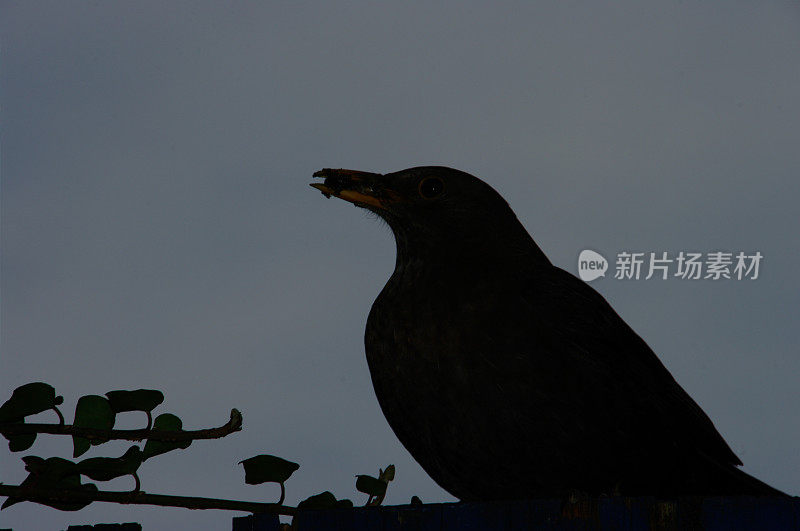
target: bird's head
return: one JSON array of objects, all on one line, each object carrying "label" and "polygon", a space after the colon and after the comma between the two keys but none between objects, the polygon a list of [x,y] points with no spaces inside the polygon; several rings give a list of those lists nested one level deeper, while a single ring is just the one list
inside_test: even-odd
[{"label": "bird's head", "polygon": [[425,166],[411,168],[388,174],[382,174],[342,169],[324,169],[314,173],[314,177],[324,178],[324,182],[310,184],[325,195],[337,197],[374,212],[388,223],[395,235],[399,253],[433,252],[440,249],[459,255],[497,251],[498,246],[515,253],[526,252],[531,246],[541,253],[504,199],[490,186],[481,180],[465,172],[441,166]]}]

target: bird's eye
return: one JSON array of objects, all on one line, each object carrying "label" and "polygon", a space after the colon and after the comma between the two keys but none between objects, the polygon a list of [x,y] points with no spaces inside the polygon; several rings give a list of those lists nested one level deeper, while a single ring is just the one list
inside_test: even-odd
[{"label": "bird's eye", "polygon": [[444,184],[442,180],[436,177],[430,177],[421,181],[419,185],[419,192],[422,197],[426,199],[432,199],[440,195],[444,189]]}]

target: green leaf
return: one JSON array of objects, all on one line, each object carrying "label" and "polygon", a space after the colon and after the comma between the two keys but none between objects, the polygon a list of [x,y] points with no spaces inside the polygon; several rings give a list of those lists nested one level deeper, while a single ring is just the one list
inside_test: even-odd
[{"label": "green leaf", "polygon": [[[3,435],[9,441],[8,445],[11,452],[17,452],[29,449],[35,442],[37,436],[36,432],[27,434]],[[24,424],[24,421],[20,422]]]},{"label": "green leaf", "polygon": [[371,496],[384,496],[387,488],[387,482],[383,480],[366,475],[357,475],[356,488],[359,491],[367,494]]},{"label": "green leaf", "polygon": [[38,456],[30,455],[32,456],[26,456],[21,458],[25,465],[25,469],[30,472],[37,470],[43,466],[45,462],[45,459]]},{"label": "green leaf", "polygon": [[25,470],[34,474],[38,474],[49,477],[54,477],[59,479],[78,474],[77,468],[77,464],[67,459],[57,457],[53,457],[45,459],[34,455],[21,458],[25,464]]},{"label": "green leaf", "polygon": [[[159,441],[148,439],[143,450],[143,459],[147,459],[170,451],[176,449],[184,449],[189,447],[192,441],[190,440],[175,442]],[[153,430],[171,431],[182,431],[182,421],[175,415],[167,413],[157,416],[153,425]]]},{"label": "green leaf", "polygon": [[395,474],[395,465],[390,465],[384,470],[380,470],[379,477],[378,479],[388,482],[394,480]]},{"label": "green leaf", "polygon": [[[46,459],[36,456],[27,456],[22,459],[25,463],[25,468],[29,473],[28,477],[22,482],[21,486],[37,489],[54,490],[97,490],[95,485],[81,485],[80,476],[77,469],[77,465],[73,462],[62,458],[54,457]],[[57,502],[34,499],[32,501],[63,510],[79,510],[91,502]],[[26,501],[26,498],[10,497],[2,504],[2,509],[22,501]]]},{"label": "green leaf", "polygon": [[[77,511],[83,509],[91,503],[91,500],[70,502],[66,501],[51,501],[37,500],[37,503],[40,503],[62,511]],[[98,491],[97,486],[91,483],[86,484],[81,484],[68,490],[73,490],[87,492],[94,492]]]},{"label": "green leaf", "polygon": [[82,437],[73,436],[73,457],[78,457],[88,451],[91,445],[90,440]]},{"label": "green leaf", "polygon": [[157,390],[138,389],[132,391],[120,390],[107,392],[106,395],[110,403],[112,410],[116,413],[132,411],[139,411],[150,412],[165,400],[162,392]]},{"label": "green leaf", "polygon": [[336,507],[337,501],[334,495],[330,491],[326,491],[310,497],[298,503],[297,510],[316,509],[324,509]]},{"label": "green leaf", "polygon": [[419,497],[415,495],[413,495],[410,501],[410,504],[413,505],[422,505],[423,503]]},{"label": "green leaf", "polygon": [[[87,395],[80,398],[76,406],[75,419],[73,425],[77,427],[81,427],[108,430],[113,428],[115,420],[115,415],[107,399],[98,395]],[[74,445],[73,457],[78,457],[87,451],[91,445],[97,445],[106,442],[108,438],[96,438],[88,439],[83,437],[73,436],[73,447]]]},{"label": "green leaf", "polygon": [[244,466],[246,476],[244,481],[248,484],[260,484],[266,482],[284,483],[295,471],[299,469],[299,464],[271,455],[262,454],[239,462]]},{"label": "green leaf", "polygon": [[48,384],[41,382],[34,382],[20,386],[13,391],[11,398],[0,406],[0,422],[12,422],[24,419],[24,417],[42,412],[53,408],[57,405],[63,403],[63,397],[56,396],[55,389]]},{"label": "green leaf", "polygon": [[84,475],[96,481],[108,481],[123,476],[130,475],[137,471],[143,460],[142,453],[139,447],[135,445],[129,448],[122,456],[117,458],[99,457],[86,459],[78,463],[77,467],[80,474]]}]

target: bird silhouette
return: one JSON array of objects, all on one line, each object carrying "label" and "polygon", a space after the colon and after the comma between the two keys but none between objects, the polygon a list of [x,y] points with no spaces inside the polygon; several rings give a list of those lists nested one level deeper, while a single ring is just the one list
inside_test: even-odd
[{"label": "bird silhouette", "polygon": [[712,495],[784,495],[779,491],[738,469],[741,463],[703,411],[679,385],[649,347],[592,287],[551,263],[518,220],[508,204],[492,187],[470,174],[445,167],[416,167],[385,175],[344,169],[325,169],[313,174],[325,180],[311,185],[327,196],[338,197],[374,212],[389,224],[397,244],[396,268],[370,310],[365,333],[366,356],[376,396],[389,425],[410,454],[439,485],[462,501],[564,496],[574,490],[594,495],[661,496]]}]

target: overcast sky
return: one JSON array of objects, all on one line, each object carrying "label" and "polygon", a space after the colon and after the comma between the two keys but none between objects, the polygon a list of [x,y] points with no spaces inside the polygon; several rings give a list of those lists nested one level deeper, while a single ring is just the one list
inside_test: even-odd
[{"label": "overcast sky", "polygon": [[[2,137],[2,400],[17,386],[32,381],[49,381],[64,397],[68,419],[79,396],[117,389],[157,388],[167,395],[158,412],[176,412],[188,430],[221,425],[233,406],[244,412],[244,431],[148,461],[139,472],[148,492],[270,501],[278,498],[277,486],[246,486],[238,460],[269,452],[302,464],[286,486],[289,505],[325,489],[363,504],[352,477],[394,463],[398,470],[386,503],[406,504],[414,493],[428,503],[453,499],[432,482],[397,441],[378,408],[364,357],[363,333],[367,312],[394,267],[394,240],[385,225],[342,201],[327,200],[306,185],[315,169],[337,167],[386,172],[427,164],[449,165],[480,176],[503,194],[552,262],[576,274],[578,252],[593,248],[612,261],[619,251],[763,253],[757,280],[615,280],[611,274],[592,283],[651,346],[680,383],[706,411],[751,474],[791,494],[800,494],[800,361],[799,342],[800,8],[796,2],[393,2],[1,2],[0,10],[0,93]],[[226,529],[235,513],[95,504],[75,514],[27,503],[0,512],[0,527],[62,530],[69,524],[140,521],[148,528]],[[26,454],[71,456],[71,440],[43,435]],[[26,477],[19,454],[0,455],[0,482],[14,484]],[[122,454],[127,442],[94,447],[86,457]],[[130,489],[130,479],[100,484],[105,489]],[[132,428],[140,419],[130,414],[118,422]]]}]

